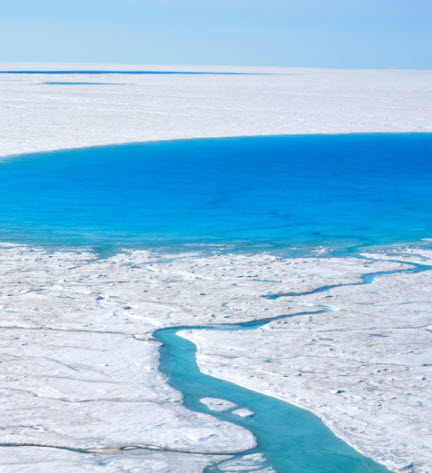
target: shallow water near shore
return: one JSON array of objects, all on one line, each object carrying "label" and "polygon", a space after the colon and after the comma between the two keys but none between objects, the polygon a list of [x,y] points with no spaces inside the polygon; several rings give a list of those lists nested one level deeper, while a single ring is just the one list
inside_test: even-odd
[{"label": "shallow water near shore", "polygon": [[[0,240],[49,246],[91,246],[110,251],[122,248],[221,249],[248,251],[301,249],[305,253],[321,246],[333,248],[340,254],[358,245],[382,245],[422,239],[432,234],[432,134],[409,134],[405,135],[360,135],[273,137],[193,140],[124,145],[44,153],[0,160]],[[181,329],[254,330],[269,322],[264,319],[231,326],[167,328],[156,331],[154,337],[162,343],[160,365],[173,387],[182,392],[186,407],[242,426],[254,433],[258,441],[258,448],[234,455],[240,460],[250,453],[264,453],[268,466],[280,473],[383,473],[389,471],[361,455],[336,436],[314,415],[289,404],[202,374],[196,364],[194,344],[177,335]],[[229,411],[214,413],[199,401],[203,396],[227,399],[254,412],[255,416],[242,418]],[[226,471],[223,462],[207,467],[207,473]],[[360,284],[368,284],[383,272],[365,276]],[[292,297],[306,293],[286,293],[268,297]],[[337,286],[329,285],[316,290],[322,292]]]},{"label": "shallow water near shore", "polygon": [[0,161],[0,240],[51,246],[91,246],[106,250],[120,248],[183,248],[244,250],[250,251],[290,249],[298,251],[322,246],[340,250],[359,245],[380,245],[419,240],[432,234],[432,134],[376,134],[372,135],[286,136],[186,140],[89,148],[6,158]]},{"label": "shallow water near shore", "polygon": [[[265,463],[261,467],[270,467],[277,473],[389,473],[385,467],[362,455],[332,433],[316,416],[305,410],[279,400],[201,373],[196,362],[196,348],[194,344],[180,335],[183,330],[255,330],[273,321],[286,318],[307,316],[310,312],[300,312],[237,324],[223,324],[206,326],[176,327],[157,330],[154,334],[155,338],[163,344],[161,348],[160,367],[161,371],[166,374],[172,386],[182,392],[184,405],[191,410],[210,414],[219,418],[242,426],[251,431],[257,439],[257,447],[251,450],[234,454],[233,458],[241,461],[250,454],[257,453],[264,455]],[[393,271],[385,271],[373,273],[363,276],[361,282],[324,286],[312,292],[326,292],[335,287],[342,287],[346,285],[365,285],[373,283],[375,278],[398,273],[414,273],[431,270],[432,266],[415,264],[411,268]],[[207,408],[199,399],[213,397],[228,400],[255,413],[250,417],[241,418],[234,414],[232,408],[222,412],[216,412]],[[206,469],[206,473],[217,473],[223,471],[226,461],[217,462]],[[326,306],[315,306],[314,313],[332,311]],[[294,297],[303,296],[303,292],[276,295],[279,297]],[[254,471],[248,469],[240,471]]]},{"label": "shallow water near shore", "polygon": [[[262,466],[271,467],[276,473],[389,473],[386,468],[361,455],[337,437],[313,414],[282,401],[203,374],[199,371],[195,357],[196,350],[194,344],[178,335],[178,328],[158,330],[155,334],[155,338],[164,344],[161,349],[161,369],[169,378],[172,386],[182,392],[184,405],[192,410],[213,415],[222,420],[232,422],[248,429],[256,436],[258,443],[256,449],[235,454],[233,457],[241,461],[247,455],[254,453],[263,454],[266,462]],[[207,396],[226,399],[254,412],[254,416],[242,418],[229,411],[223,412],[214,412],[201,403],[200,399]],[[225,460],[207,468],[205,472],[212,473],[224,471]],[[247,469],[227,471],[254,471]],[[230,330],[242,330],[242,326]],[[201,327],[190,327],[197,329]]]}]

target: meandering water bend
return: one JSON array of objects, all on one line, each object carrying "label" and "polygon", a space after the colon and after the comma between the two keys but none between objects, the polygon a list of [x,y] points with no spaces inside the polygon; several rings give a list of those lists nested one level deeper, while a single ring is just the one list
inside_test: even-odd
[{"label": "meandering water bend", "polygon": [[[94,148],[39,154],[0,161],[0,239],[54,246],[93,246],[105,251],[123,248],[220,248],[221,244],[232,250],[259,251],[265,249],[290,251],[296,247],[307,253],[319,246],[333,247],[340,252],[358,244],[384,244],[418,240],[432,234],[431,206],[432,198],[432,135],[371,135],[246,138],[184,141]],[[256,451],[264,453],[269,464],[279,473],[361,473],[365,472],[384,473],[386,469],[359,454],[335,436],[312,414],[283,402],[201,374],[196,364],[194,345],[177,335],[182,328],[202,329],[203,327],[184,327],[159,330],[154,335],[162,344],[160,369],[167,374],[173,386],[183,392],[185,407],[202,412],[211,413],[198,399],[209,396],[228,399],[255,412],[255,416],[243,419],[229,412],[210,414],[246,427],[256,435],[258,443]],[[234,326],[204,327],[213,330],[239,330],[254,329],[271,321],[264,319]],[[209,467],[208,472],[220,471],[221,465]],[[274,296],[281,297],[301,295],[287,293]],[[372,281],[371,276],[363,278],[363,284]],[[321,291],[337,286],[326,286]]]},{"label": "meandering water bend", "polygon": [[[196,363],[196,348],[194,344],[178,335],[184,330],[254,330],[274,321],[281,319],[320,313],[331,309],[319,306],[320,310],[284,315],[242,323],[168,328],[156,331],[154,337],[163,344],[161,348],[160,368],[167,376],[171,385],[182,393],[185,407],[198,412],[208,413],[221,419],[243,426],[252,432],[257,440],[257,447],[253,450],[236,454],[234,458],[240,458],[252,453],[262,453],[267,461],[266,466],[270,466],[277,473],[381,473],[389,472],[386,468],[363,456],[334,435],[317,417],[306,411],[281,401],[201,373]],[[297,297],[314,292],[327,292],[334,288],[349,285],[358,285],[371,284],[376,277],[408,272],[418,272],[431,270],[432,266],[422,265],[415,265],[412,269],[372,273],[362,276],[362,282],[324,286],[314,291],[284,294],[276,297]],[[254,417],[240,418],[231,412],[216,412],[207,408],[200,400],[206,397],[214,397],[228,400],[255,413]],[[225,461],[221,461],[208,468],[208,473],[222,472]]]}]

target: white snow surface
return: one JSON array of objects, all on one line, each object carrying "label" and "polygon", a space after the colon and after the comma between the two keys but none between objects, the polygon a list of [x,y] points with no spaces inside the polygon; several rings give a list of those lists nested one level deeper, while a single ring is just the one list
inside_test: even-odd
[{"label": "white snow surface", "polygon": [[[329,291],[296,297],[279,298],[289,305],[296,302],[301,306],[332,309],[332,312],[313,314],[276,321],[258,330],[223,332],[204,330],[182,332],[182,336],[197,344],[199,368],[205,373],[298,405],[315,413],[338,435],[361,452],[383,464],[393,471],[423,473],[432,472],[432,397],[432,270],[421,273],[399,273],[376,278],[372,284],[338,287]],[[394,249],[388,253],[368,254],[369,257],[432,264],[432,250]],[[290,291],[292,281],[286,280]]]},{"label": "white snow surface", "polygon": [[213,398],[207,397],[208,398],[204,398],[200,399],[201,404],[202,403],[210,409],[214,411],[221,412],[223,412],[234,408],[238,406],[234,403],[230,401],[222,399],[217,398]]},{"label": "white snow surface", "polygon": [[[382,132],[432,132],[432,71],[398,70],[354,70],[279,68],[256,68],[161,66],[134,66],[79,64],[0,64],[0,71],[41,70],[148,70],[246,72],[250,75],[102,75],[0,74],[0,156],[59,149],[158,140],[253,135]],[[75,82],[97,82],[103,85],[50,85],[45,82]]]},{"label": "white snow surface", "polygon": [[[134,471],[199,473],[209,463],[226,459],[220,471],[256,470],[265,460],[255,454],[234,460],[219,453],[245,450],[255,444],[247,430],[183,409],[181,397],[158,371],[158,345],[150,334],[164,326],[245,321],[306,310],[317,313],[320,305],[330,305],[336,312],[279,321],[254,332],[182,332],[199,346],[198,361],[203,371],[306,407],[321,417],[331,429],[361,451],[396,471],[432,472],[431,435],[431,283],[430,273],[394,275],[378,279],[370,286],[351,286],[309,296],[270,300],[260,296],[272,293],[306,291],[329,284],[360,280],[360,274],[404,267],[392,261],[431,262],[430,251],[406,248],[372,252],[378,263],[349,258],[308,258],[284,259],[264,254],[203,257],[199,255],[160,255],[142,251],[125,252],[103,261],[88,252],[72,251],[49,253],[42,249],[4,244],[0,246],[0,424],[0,471],[31,473],[56,470],[60,473]],[[0,70],[150,70],[250,72],[246,75],[102,75],[0,74],[0,156],[89,146],[172,139],[259,135],[381,132],[432,132],[432,71],[227,68],[61,64],[0,64]],[[51,85],[46,82],[104,82],[100,85]],[[226,363],[226,356],[235,353],[237,363]]]},{"label": "white snow surface", "polygon": [[[77,251],[48,252],[42,249],[3,244],[0,248],[0,391],[0,446],[4,447],[0,462],[0,471],[35,472],[53,464],[58,472],[105,471],[201,471],[209,462],[227,459],[226,468],[231,468],[227,457],[211,455],[245,450],[255,444],[248,431],[208,416],[187,411],[181,404],[181,395],[168,386],[166,379],[158,372],[158,343],[151,337],[155,328],[245,321],[307,311],[311,314],[280,321],[254,332],[181,332],[199,346],[198,360],[202,371],[301,405],[316,413],[338,434],[362,452],[398,471],[426,472],[432,463],[430,450],[425,447],[431,438],[430,366],[431,280],[430,273],[393,275],[381,278],[369,286],[353,286],[332,290],[328,299],[325,293],[297,298],[269,299],[261,296],[275,293],[306,291],[325,285],[361,281],[361,274],[410,267],[384,259],[375,262],[353,258],[305,258],[287,259],[265,254],[249,255],[231,254],[208,257],[197,254],[164,255],[145,251],[126,251],[107,259],[96,259],[93,254]],[[326,314],[318,313],[322,304],[331,305],[337,312]],[[421,256],[429,261],[431,256],[425,249]],[[412,462],[415,467],[401,470]]]}]

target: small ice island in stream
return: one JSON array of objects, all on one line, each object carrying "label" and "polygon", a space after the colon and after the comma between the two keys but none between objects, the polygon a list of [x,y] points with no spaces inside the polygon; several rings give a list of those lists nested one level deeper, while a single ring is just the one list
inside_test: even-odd
[{"label": "small ice island in stream", "polygon": [[[260,444],[263,413],[242,401],[250,394],[297,407],[334,438],[336,452],[354,451],[366,472],[370,461],[376,472],[427,473],[432,472],[432,245],[425,234],[419,242],[400,242],[386,246],[367,246],[342,255],[322,246],[303,254],[266,251],[193,250],[163,251],[157,248],[126,248],[102,256],[90,247],[60,245],[53,247],[22,240],[12,234],[0,244],[0,472],[11,473],[163,472],[168,473],[263,472],[289,473],[276,467],[280,454]],[[21,154],[124,143],[195,138],[271,135],[317,135],[322,134],[432,132],[432,71],[222,68],[25,64],[0,64],[0,181],[2,164],[20,159]],[[175,362],[168,346],[173,337],[183,348],[184,360]],[[217,392],[200,393],[202,379],[217,387]],[[126,74],[135,71],[175,71],[179,74]],[[240,389],[238,399],[222,395]],[[182,385],[182,374],[189,376],[188,386]],[[96,76],[84,70],[108,71]]]}]

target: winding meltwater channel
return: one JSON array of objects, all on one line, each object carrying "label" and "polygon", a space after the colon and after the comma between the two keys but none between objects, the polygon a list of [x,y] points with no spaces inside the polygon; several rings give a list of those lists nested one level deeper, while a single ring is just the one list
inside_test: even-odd
[{"label": "winding meltwater channel", "polygon": [[[91,247],[103,254],[126,248],[166,248],[173,251],[197,248],[211,255],[216,248],[230,251],[273,251],[288,255],[311,255],[317,247],[327,247],[343,256],[353,256],[349,249],[356,246],[414,242],[432,235],[432,134],[427,134],[385,135],[300,136],[196,140],[126,145],[37,154],[0,160],[0,240],[55,247]],[[252,450],[235,454],[208,467],[207,473],[226,471],[253,471],[254,467],[229,470],[232,458],[240,461],[253,452],[262,454],[268,467],[279,473],[385,473],[386,468],[363,456],[337,437],[312,413],[282,401],[203,374],[197,366],[195,345],[181,336],[182,330],[254,330],[278,319],[304,316],[311,312],[300,312],[246,323],[166,328],[156,331],[153,336],[161,343],[160,368],[174,388],[182,392],[185,407],[243,426],[255,435],[258,445]],[[254,411],[254,416],[242,418],[230,411],[214,412],[199,401],[204,397],[223,398]],[[340,286],[371,283],[374,278],[395,272],[383,272],[363,276],[363,282],[324,286],[311,292],[323,292]],[[269,296],[295,298],[309,293],[288,293]],[[432,268],[418,265],[405,271],[424,271]],[[332,309],[317,305],[313,313]]]},{"label": "winding meltwater channel", "polygon": [[[257,448],[232,456],[241,460],[245,455],[261,453],[267,461],[263,468],[267,466],[280,473],[383,473],[389,470],[360,454],[331,432],[316,416],[305,410],[278,399],[267,396],[201,373],[197,365],[195,345],[181,336],[182,330],[254,330],[274,321],[286,318],[304,316],[333,310],[320,305],[318,310],[284,315],[242,323],[201,326],[177,327],[162,329],[155,332],[154,337],[162,343],[160,362],[160,369],[168,378],[171,385],[183,393],[185,407],[192,410],[213,415],[222,420],[237,424],[251,431],[257,440]],[[419,272],[431,270],[432,266],[415,264],[412,268],[395,271],[372,273],[364,275],[361,282],[324,286],[313,291],[287,294],[276,294],[268,298],[295,297],[318,292],[327,292],[334,288],[352,285],[371,284],[376,277],[409,272]],[[251,417],[241,418],[230,411],[216,412],[207,408],[199,399],[213,397],[227,400],[254,413]],[[221,461],[207,468],[207,473],[215,473],[223,471],[225,461]],[[239,468],[235,471],[254,471],[247,468]]]}]

